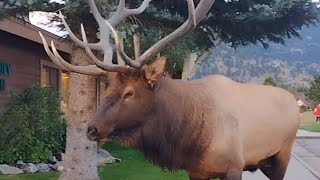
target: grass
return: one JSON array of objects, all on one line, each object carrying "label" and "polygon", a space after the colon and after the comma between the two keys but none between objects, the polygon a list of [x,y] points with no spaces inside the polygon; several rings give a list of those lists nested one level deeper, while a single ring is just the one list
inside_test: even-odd
[{"label": "grass", "polygon": [[[135,150],[124,148],[114,143],[107,143],[109,144],[103,147],[108,150],[112,155],[121,159],[122,159],[121,163],[107,165],[99,168],[99,173],[101,180],[105,179],[112,180],[171,180],[187,180],[188,178],[185,172],[181,171],[177,172],[163,172],[160,168],[153,165],[143,157],[141,153]],[[25,174],[21,175],[0,175],[0,180],[54,180],[58,179],[59,173],[55,172],[50,172],[48,173]]]},{"label": "grass", "polygon": [[313,123],[311,124],[312,123],[308,124],[300,125],[300,129],[309,131],[314,132],[320,132],[320,123]]},{"label": "grass", "polygon": [[58,179],[59,175],[57,172],[47,172],[49,173],[44,173],[30,174],[14,175],[0,175],[0,180],[54,180]]},{"label": "grass", "polygon": [[140,179],[155,180],[164,180],[162,179],[171,180],[186,180],[187,178],[186,174],[182,171],[173,173],[171,172],[166,172],[162,171],[159,167],[153,166],[150,162],[145,159],[141,153],[131,149],[127,149],[120,146],[114,143],[112,143],[104,148],[110,151],[112,155],[121,159],[122,159],[121,163],[109,165],[105,166],[100,173],[100,176],[110,179],[119,180],[136,180]]}]

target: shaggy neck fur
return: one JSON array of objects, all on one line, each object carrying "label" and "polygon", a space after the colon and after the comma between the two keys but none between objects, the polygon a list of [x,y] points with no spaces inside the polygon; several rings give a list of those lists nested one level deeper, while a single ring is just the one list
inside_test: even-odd
[{"label": "shaggy neck fur", "polygon": [[200,92],[198,87],[196,92],[194,88],[189,82],[185,82],[178,80],[174,80],[166,78],[162,78],[155,86],[154,92],[155,96],[152,112],[150,114],[146,123],[139,133],[139,137],[135,138],[138,148],[155,164],[160,166],[165,169],[173,170],[184,169],[192,169],[198,166],[201,162],[203,154],[211,142],[212,130],[208,130],[211,126],[206,118],[207,112],[206,101],[203,97],[204,92]]}]

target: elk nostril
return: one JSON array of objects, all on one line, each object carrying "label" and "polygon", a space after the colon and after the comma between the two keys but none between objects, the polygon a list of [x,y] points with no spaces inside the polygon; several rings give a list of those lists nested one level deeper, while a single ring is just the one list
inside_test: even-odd
[{"label": "elk nostril", "polygon": [[89,140],[94,141],[96,139],[98,132],[97,128],[93,126],[89,126],[91,127],[88,127],[87,132],[87,136]]}]

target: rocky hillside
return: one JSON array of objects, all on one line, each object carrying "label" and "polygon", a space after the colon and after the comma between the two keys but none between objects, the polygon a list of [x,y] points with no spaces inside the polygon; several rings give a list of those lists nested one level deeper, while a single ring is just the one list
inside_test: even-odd
[{"label": "rocky hillside", "polygon": [[266,77],[272,76],[278,84],[296,85],[297,86],[306,85],[308,86],[314,75],[320,75],[320,23],[317,26],[305,27],[300,32],[302,39],[294,38],[286,40],[286,45],[275,44],[271,43],[269,48],[265,49],[261,46],[250,46],[239,48],[235,50],[227,45],[224,44],[214,49],[212,55],[202,65],[196,73],[194,78],[199,78],[205,75],[212,74],[221,74],[241,82],[249,82],[262,83]]}]

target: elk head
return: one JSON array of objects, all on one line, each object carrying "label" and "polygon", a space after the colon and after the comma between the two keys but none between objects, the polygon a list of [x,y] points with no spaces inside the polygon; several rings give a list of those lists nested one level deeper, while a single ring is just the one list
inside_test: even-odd
[{"label": "elk head", "polygon": [[115,138],[123,136],[129,136],[139,130],[144,126],[147,119],[154,112],[153,108],[155,104],[154,93],[154,83],[163,76],[166,58],[161,57],[149,65],[144,66],[142,69],[129,71],[122,73],[114,73],[109,75],[109,84],[107,89],[104,93],[104,97],[100,106],[89,124],[87,137],[92,140],[99,140],[106,137],[111,138]]},{"label": "elk head", "polygon": [[[92,13],[100,28],[100,42],[96,43],[88,43],[83,25],[81,24],[82,41],[75,36],[70,29],[61,13],[59,15],[72,40],[85,49],[95,64],[84,66],[75,66],[65,61],[58,53],[52,41],[51,44],[52,51],[50,50],[46,41],[40,32],[40,34],[45,50],[54,63],[64,70],[89,75],[107,75],[109,79],[109,85],[104,95],[104,99],[93,118],[90,122],[88,128],[87,135],[90,140],[100,140],[111,135],[118,135],[125,134],[130,136],[137,129],[144,126],[146,120],[144,117],[152,112],[152,105],[154,103],[153,93],[154,85],[163,75],[165,67],[165,58],[159,58],[155,61],[155,56],[162,50],[170,46],[193,30],[196,26],[205,16],[213,4],[215,0],[201,0],[195,9],[193,0],[187,0],[189,16],[187,20],[178,28],[170,34],[156,43],[141,55],[134,60],[127,56],[121,46],[117,33],[113,27],[117,25],[128,16],[140,14],[144,11],[151,0],[144,0],[140,7],[136,9],[127,9],[125,6],[125,0],[120,0],[117,10],[112,17],[108,19],[104,19],[99,12],[94,0],[88,0]],[[113,51],[109,40],[111,32],[113,34],[117,51],[124,63],[120,63],[118,58],[118,64],[112,64]],[[104,55],[103,60],[98,59],[95,55],[92,50],[102,51]]]}]

